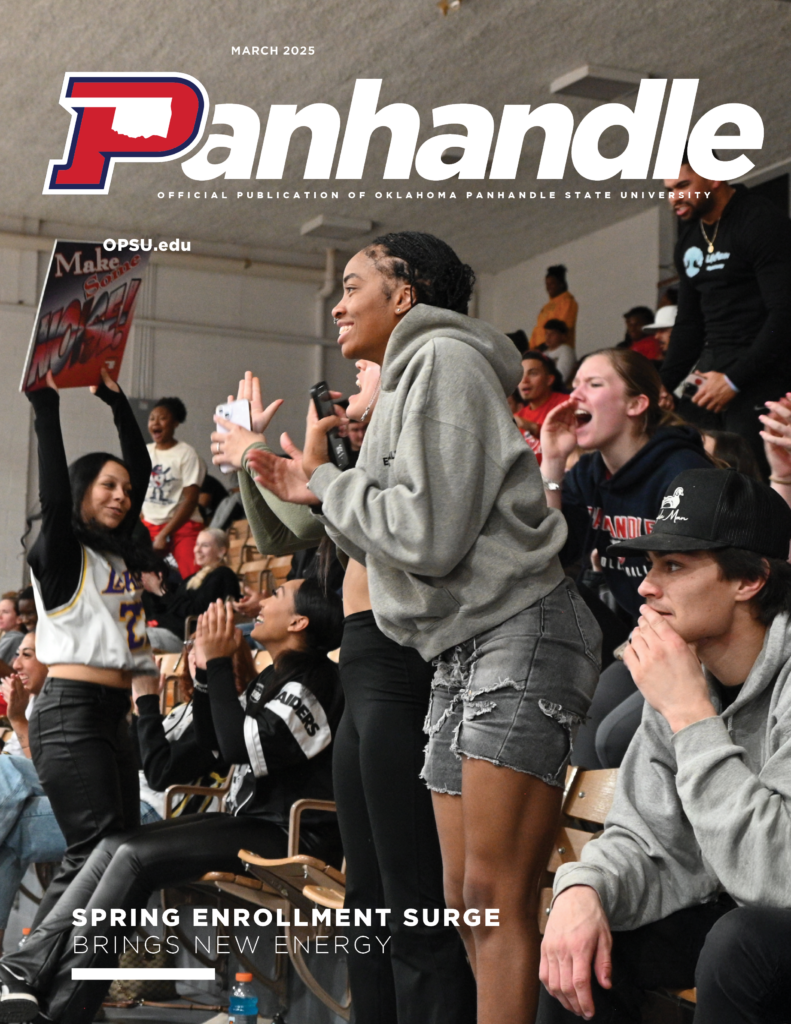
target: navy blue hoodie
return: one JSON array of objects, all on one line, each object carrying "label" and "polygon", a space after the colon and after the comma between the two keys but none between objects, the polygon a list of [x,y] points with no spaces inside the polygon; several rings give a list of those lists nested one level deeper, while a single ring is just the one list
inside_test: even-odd
[{"label": "navy blue hoodie", "polygon": [[649,569],[645,556],[613,557],[605,553],[613,541],[650,534],[667,487],[680,472],[687,469],[713,467],[704,450],[700,434],[690,426],[661,428],[629,461],[610,478],[600,452],[581,456],[579,462],[564,476],[562,509],[568,523],[569,537],[560,557],[564,564],[569,564],[597,549],[608,585],[619,605],[636,618],[643,600],[636,591]]}]

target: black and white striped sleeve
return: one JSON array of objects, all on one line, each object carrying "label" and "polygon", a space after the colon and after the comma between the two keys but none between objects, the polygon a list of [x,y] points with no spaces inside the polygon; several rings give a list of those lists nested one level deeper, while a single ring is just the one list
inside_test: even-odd
[{"label": "black and white striped sleeve", "polygon": [[249,762],[256,777],[262,777],[299,764],[315,757],[328,747],[332,740],[332,732],[325,710],[316,695],[300,682],[292,681],[285,684],[272,699],[261,706],[249,701],[244,726],[244,738]]}]

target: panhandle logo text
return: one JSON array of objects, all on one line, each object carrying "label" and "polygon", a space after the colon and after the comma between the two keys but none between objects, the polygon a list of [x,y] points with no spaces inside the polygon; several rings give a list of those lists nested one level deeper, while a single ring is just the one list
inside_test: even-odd
[{"label": "panhandle logo text", "polygon": [[[698,79],[666,79],[643,79],[633,109],[621,103],[607,103],[594,108],[575,126],[572,110],[560,103],[503,105],[495,140],[495,116],[484,106],[467,103],[452,103],[431,110],[432,127],[462,126],[467,134],[441,133],[418,143],[422,125],[420,112],[410,104],[397,102],[378,108],[382,79],[358,79],[355,85],[338,155],[342,116],[334,106],[319,101],[308,105],[271,104],[263,136],[259,113],[249,106],[233,103],[215,103],[212,124],[230,127],[233,133],[210,134],[201,149],[180,165],[190,180],[282,180],[293,132],[308,127],[312,137],[302,176],[307,179],[359,180],[363,177],[372,133],[381,127],[390,130],[390,143],[381,179],[406,180],[415,172],[427,181],[486,179],[513,179],[517,176],[526,132],[538,127],[545,134],[536,178],[563,179],[569,158],[575,170],[587,180],[648,179],[654,144],[659,138],[652,175],[657,180],[677,177],[686,144],[690,164],[702,177],[724,180],[742,176],[755,166],[743,152],[762,148],[765,128],[757,110],[743,103],[725,103],[705,112],[691,128]],[[59,103],[72,114],[63,159],[50,161],[43,194],[108,194],[116,162],[165,162],[186,154],[203,138],[210,103],[204,86],[190,75],[174,73],[103,74],[66,73]],[[620,155],[605,158],[598,147],[603,134],[612,127],[624,127],[629,139]],[[721,160],[714,151],[738,150],[733,159]],[[228,151],[224,160],[209,160],[216,149]],[[726,125],[736,125],[737,134],[717,134]]]}]

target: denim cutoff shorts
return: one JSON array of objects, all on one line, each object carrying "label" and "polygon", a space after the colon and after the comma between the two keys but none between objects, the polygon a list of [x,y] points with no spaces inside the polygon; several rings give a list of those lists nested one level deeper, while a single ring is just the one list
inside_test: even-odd
[{"label": "denim cutoff shorts", "polygon": [[600,628],[570,579],[565,578],[554,590],[533,605],[495,627],[442,653],[434,662],[435,669],[425,730],[429,737],[422,776],[430,791],[459,795],[462,790],[462,756],[483,760],[535,776],[553,786],[562,788],[576,730],[585,719],[599,676],[601,640]]}]

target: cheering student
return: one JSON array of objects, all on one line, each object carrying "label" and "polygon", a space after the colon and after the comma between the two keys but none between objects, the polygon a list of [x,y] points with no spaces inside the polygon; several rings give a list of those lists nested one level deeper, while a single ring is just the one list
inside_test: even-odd
[{"label": "cheering student", "polygon": [[518,386],[518,392],[523,404],[514,414],[514,419],[527,444],[535,454],[540,466],[542,459],[540,436],[541,426],[550,411],[568,400],[568,395],[562,391],[562,379],[552,359],[540,351],[528,351],[522,357],[523,376]]},{"label": "cheering student", "polygon": [[[447,905],[458,911],[480,910],[480,926],[458,921],[478,983],[478,1024],[522,1024],[533,1017],[538,994],[537,889],[557,824],[572,736],[586,713],[598,675],[600,631],[572,583],[564,577],[557,555],[566,535],[561,515],[547,509],[537,465],[515,428],[506,400],[520,379],[519,356],[509,338],[466,314],[474,275],[445,242],[417,231],[382,236],[351,259],[344,270],[344,296],[335,308],[343,357],[369,359],[382,365],[381,393],[357,466],[343,473],[328,462],[326,432],[339,422],[334,416],[319,421],[311,408],[303,462],[319,512],[337,544],[367,566],[373,614],[385,634],[437,662],[428,719],[429,740],[423,776],[432,792],[442,851]],[[278,458],[261,456],[262,480],[278,490]],[[499,927],[484,924],[484,911],[499,911]]]},{"label": "cheering student", "polygon": [[36,701],[30,723],[31,750],[42,784],[67,843],[66,855],[39,908],[36,920],[44,918],[101,838],[139,824],[138,775],[127,726],[132,676],[158,673],[147,639],[136,572],[156,567],[149,545],[138,543],[133,535],[150,474],[150,459],[132,411],[120,388],[103,368],[101,385],[91,389],[113,412],[124,458],[104,452],[89,453],[67,466],[59,418],[59,395],[51,373],[46,376],[47,386],[27,393],[35,413],[34,425],[38,442],[41,531],[28,557],[38,612],[37,657],[49,667],[49,676]]},{"label": "cheering student", "polygon": [[148,638],[154,648],[175,653],[181,651],[185,636],[185,624],[188,619],[202,613],[218,598],[239,600],[241,594],[238,578],[231,568],[224,564],[229,541],[225,532],[216,528],[203,528],[197,537],[194,548],[194,558],[197,568],[196,572],[183,581],[173,592],[164,591],[161,575],[152,573],[143,574],[143,601],[146,612]]},{"label": "cheering student", "polygon": [[611,554],[648,554],[652,567],[639,588],[645,603],[624,659],[647,703],[641,725],[620,770],[614,800],[603,833],[584,847],[579,861],[563,864],[555,875],[555,895],[542,948],[541,978],[550,995],[541,1011],[542,1024],[591,1019],[604,1022],[639,1022],[646,988],[697,989],[696,1024],[781,1024],[789,1019],[791,1000],[791,811],[788,782],[791,766],[791,570],[786,560],[791,536],[791,511],[769,487],[733,470],[691,470],[681,473],[667,488],[653,533],[614,544]]},{"label": "cheering student", "polygon": [[177,397],[165,397],[157,401],[149,416],[148,428],[152,441],[148,446],[152,466],[149,484],[142,510],[142,518],[151,536],[155,551],[172,553],[183,580],[199,570],[194,555],[196,539],[203,528],[203,519],[198,507],[200,488],[206,470],[193,447],[175,438],[175,431],[186,419],[187,411],[183,402]]},{"label": "cheering student", "polygon": [[[471,1024],[475,1019],[475,987],[458,931],[441,919],[444,909],[442,861],[430,794],[419,777],[425,743],[423,728],[429,704],[432,668],[414,648],[397,643],[379,630],[374,617],[365,566],[353,557],[348,560],[343,581],[344,631],[338,661],[345,702],[334,746],[333,783],[346,865],[346,908],[354,915],[386,906],[391,912],[385,924],[350,925],[351,944],[347,959],[354,1021],[400,1024]],[[255,434],[233,424],[212,436],[215,463],[239,468],[240,493],[259,551],[280,555],[320,543],[319,567],[332,546],[319,519],[298,498],[311,499],[300,453],[284,433],[281,441],[291,457],[277,463],[288,479],[291,501],[283,501],[256,481],[258,461],[270,451],[263,433],[279,403],[263,408],[258,380],[248,373],[240,384],[239,397],[250,400]],[[380,366],[372,361],[357,360],[359,391],[349,397],[348,415],[370,424],[380,391]],[[409,908],[420,908],[441,921],[437,926],[405,924],[405,913]],[[357,934],[370,934],[372,926],[377,940],[369,952],[358,951],[353,940]]]},{"label": "cheering student", "polygon": [[[683,424],[660,407],[661,379],[652,364],[640,354],[624,348],[603,350],[585,357],[578,369],[571,397],[548,414],[541,429],[542,467],[549,505],[561,509],[569,526],[568,540],[562,555],[565,565],[593,556],[627,621],[637,620],[641,603],[638,589],[648,569],[641,557],[614,557],[607,552],[614,540],[649,534],[667,484],[683,469],[711,467],[698,431]],[[611,711],[636,692],[632,678],[620,662],[615,662],[603,672],[589,712],[589,721],[580,729],[574,754],[574,762],[593,769],[603,765],[595,747],[598,726]],[[566,460],[578,445],[587,451],[569,472],[565,472]],[[625,640],[629,627],[625,625],[622,632],[613,636],[612,647]]]},{"label": "cheering student", "polygon": [[[220,600],[200,617],[197,634],[197,673],[193,720],[198,742],[236,766],[225,813],[186,814],[106,839],[94,851],[50,914],[32,931],[22,949],[0,960],[0,1022],[32,1021],[39,1013],[58,1024],[91,1024],[110,982],[74,980],[73,968],[114,968],[125,937],[131,934],[130,911],[146,907],[154,890],[196,880],[210,870],[243,872],[237,851],[249,848],[270,859],[286,856],[289,810],[301,798],[332,799],[331,747],[342,704],[336,666],[326,656],[338,646],[343,625],[339,598],[324,595],[315,581],[293,580],[263,602],[255,634],[272,656],[274,662],[248,685],[244,708],[236,692],[232,656],[244,641],[234,627],[232,611]],[[334,820],[315,812],[303,816],[300,851],[339,866],[343,857]],[[83,927],[72,923],[75,909],[85,909],[88,923]],[[126,911],[123,923],[108,921],[111,909]],[[77,935],[85,940],[85,953],[74,947]],[[107,914],[98,924],[92,924],[94,910]]]}]

